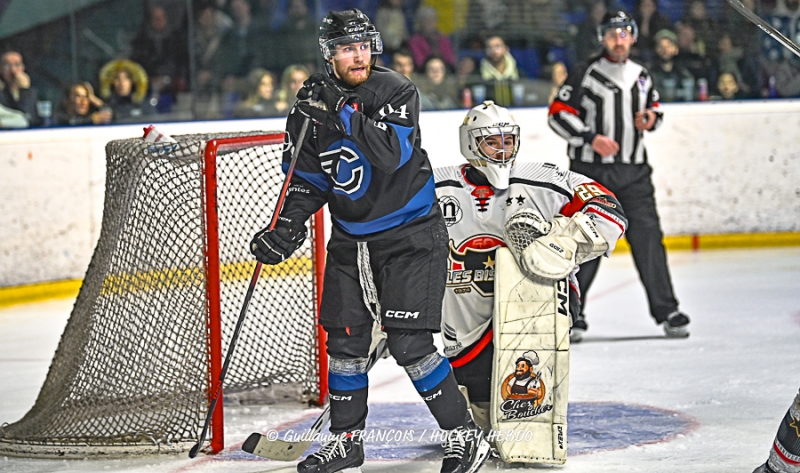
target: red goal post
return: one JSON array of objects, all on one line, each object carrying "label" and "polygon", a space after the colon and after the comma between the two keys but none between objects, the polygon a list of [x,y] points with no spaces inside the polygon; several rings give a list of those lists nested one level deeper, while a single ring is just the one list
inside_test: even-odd
[{"label": "red goal post", "polygon": [[[138,138],[110,141],[106,147],[106,183],[102,224],[99,238],[80,291],[45,380],[33,407],[21,420],[0,419],[0,455],[58,458],[183,452],[195,445],[208,410],[212,387],[222,368],[223,348],[229,345],[255,263],[248,246],[254,232],[269,225],[285,175],[281,169],[285,135],[283,131],[176,135],[174,143],[150,143]],[[309,219],[310,237],[286,262],[263,268],[224,381],[226,403],[261,403],[293,399],[320,404],[327,396],[327,365],[324,332],[317,322],[326,249],[322,211]],[[211,424],[210,452],[224,449],[224,417],[221,396]]]},{"label": "red goal post", "polygon": [[[219,379],[223,364],[222,336],[220,299],[219,230],[216,171],[218,152],[225,150],[266,144],[275,145],[283,145],[285,141],[285,132],[266,135],[216,139],[208,142],[205,149],[203,173],[204,177],[204,198],[206,213],[207,239],[205,247],[208,279],[207,286],[209,317],[209,372],[208,401],[210,405],[213,400],[213,383]],[[320,209],[312,219],[312,230],[310,234],[313,238],[315,294],[318,315],[324,279],[325,244],[324,213]],[[319,394],[313,402],[319,405],[323,404],[328,393],[327,376],[327,354],[325,345],[326,337],[324,329],[317,322],[317,341],[319,388]],[[217,453],[224,448],[224,387],[212,418],[210,449],[211,453]]]}]

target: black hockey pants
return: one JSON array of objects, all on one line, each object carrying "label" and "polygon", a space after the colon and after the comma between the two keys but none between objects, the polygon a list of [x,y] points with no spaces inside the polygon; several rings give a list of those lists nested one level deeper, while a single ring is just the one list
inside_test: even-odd
[{"label": "black hockey pants", "polygon": [[[624,164],[591,164],[571,161],[571,170],[585,175],[605,186],[616,195],[629,222],[625,237],[630,245],[636,268],[646,291],[651,315],[658,323],[663,322],[669,314],[677,310],[678,302],[674,295],[663,243],[663,234],[655,204],[654,189],[651,177],[652,169],[647,163],[638,165]],[[577,276],[582,296],[582,313],[586,306],[588,291],[597,272],[601,258],[597,258],[581,265]]]}]

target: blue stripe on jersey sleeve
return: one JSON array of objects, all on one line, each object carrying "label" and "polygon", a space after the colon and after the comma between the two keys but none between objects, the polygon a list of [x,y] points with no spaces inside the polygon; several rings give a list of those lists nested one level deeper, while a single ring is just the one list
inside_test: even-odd
[{"label": "blue stripe on jersey sleeve", "polygon": [[[331,186],[326,174],[322,172],[316,173],[306,172],[295,169],[294,174],[309,182],[310,184],[324,192],[327,192]],[[285,175],[288,171],[289,164],[285,162],[281,164],[283,172]]]},{"label": "blue stripe on jersey sleeve", "polygon": [[368,222],[351,222],[335,219],[338,224],[348,233],[352,235],[364,235],[371,234],[400,226],[416,218],[426,216],[430,211],[435,202],[435,183],[432,176],[422,189],[402,208],[396,211]]},{"label": "blue stripe on jersey sleeve", "polygon": [[341,110],[339,116],[345,127],[346,134],[349,136],[352,136],[351,123],[351,117],[355,110],[349,105],[344,105]]},{"label": "blue stripe on jersey sleeve", "polygon": [[406,127],[391,123],[386,123],[396,131],[400,145],[401,153],[400,161],[398,167],[398,168],[402,166],[411,158],[413,151],[413,145],[409,138],[413,130],[413,127]]}]

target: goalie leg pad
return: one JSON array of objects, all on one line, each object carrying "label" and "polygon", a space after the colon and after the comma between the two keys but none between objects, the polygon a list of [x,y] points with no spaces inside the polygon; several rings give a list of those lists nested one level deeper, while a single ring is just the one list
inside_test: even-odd
[{"label": "goalie leg pad", "polygon": [[494,440],[501,458],[507,462],[544,463],[563,464],[566,460],[567,445],[566,440],[569,361],[569,330],[570,326],[568,286],[566,279],[551,281],[532,280],[521,273],[509,249],[501,248],[497,252],[495,269],[494,345],[495,349],[490,414]]},{"label": "goalie leg pad", "polygon": [[776,472],[783,473],[800,473],[800,429],[796,426],[800,425],[800,391],[796,396],[792,404],[783,419],[780,425],[767,461],[767,466]]}]

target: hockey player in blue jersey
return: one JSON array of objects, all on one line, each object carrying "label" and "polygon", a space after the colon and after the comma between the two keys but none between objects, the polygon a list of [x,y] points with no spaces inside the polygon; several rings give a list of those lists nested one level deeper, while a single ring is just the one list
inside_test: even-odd
[{"label": "hockey player in blue jersey", "polygon": [[[298,465],[298,471],[327,473],[360,467],[364,460],[362,438],[367,412],[367,362],[374,319],[385,329],[390,354],[402,365],[441,428],[447,432],[442,472],[476,472],[490,450],[481,429],[473,423],[448,362],[435,348],[432,334],[439,331],[448,253],[447,231],[436,200],[433,172],[426,153],[421,147],[419,124],[419,95],[414,85],[399,73],[374,65],[376,56],[383,50],[380,35],[365,14],[356,9],[328,13],[321,23],[319,42],[327,73],[313,75],[306,82],[287,121],[287,131],[294,144],[306,116],[314,121],[301,148],[287,197],[274,231],[259,231],[252,240],[251,251],[263,264],[278,264],[292,254],[306,238],[306,220],[327,203],[332,220],[319,321],[328,334],[330,407],[332,440]],[[288,167],[292,150],[284,153],[284,169]]]}]

